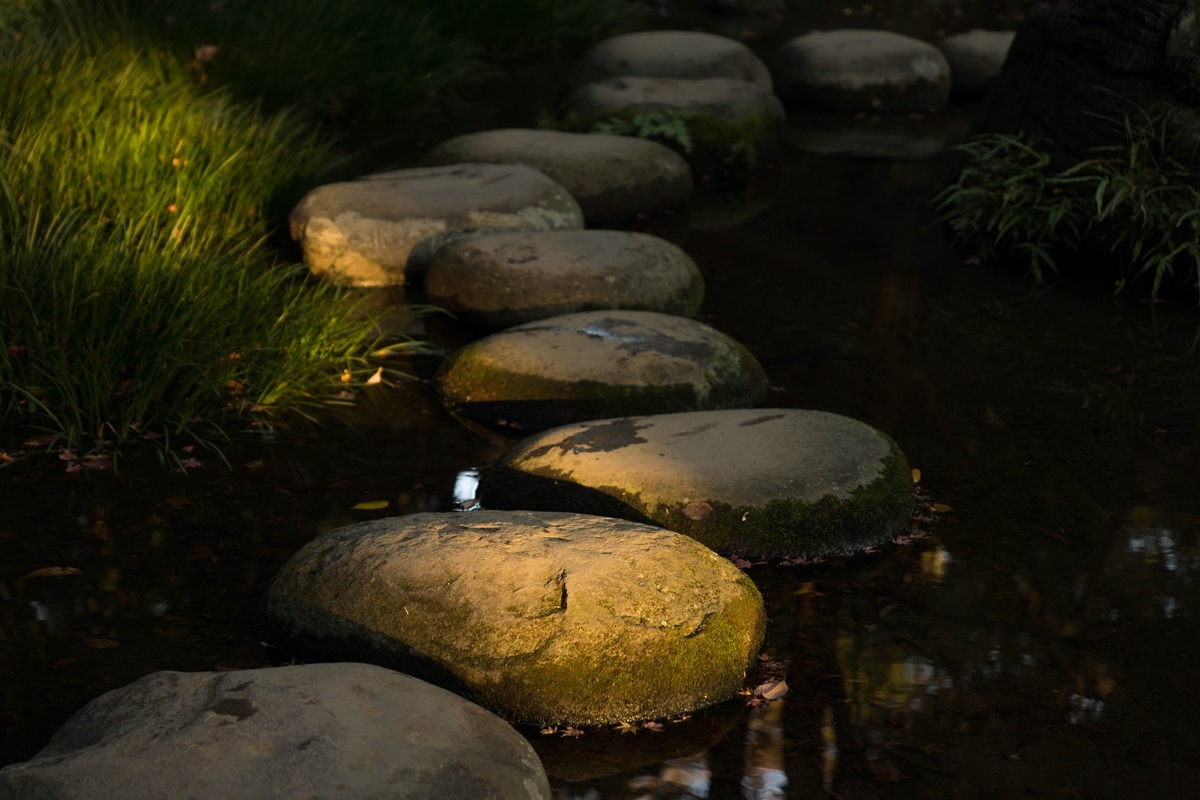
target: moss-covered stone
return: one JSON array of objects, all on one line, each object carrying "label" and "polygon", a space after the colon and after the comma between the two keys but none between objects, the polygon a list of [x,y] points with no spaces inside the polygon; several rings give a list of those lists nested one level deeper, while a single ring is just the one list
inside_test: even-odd
[{"label": "moss-covered stone", "polygon": [[849,554],[887,541],[908,528],[914,504],[910,469],[901,451],[889,437],[865,424],[825,412],[765,409],[678,414],[619,420],[602,420],[551,430],[520,443],[482,476],[479,498],[489,507],[519,507],[603,514],[656,524],[687,534],[718,551],[771,556]]},{"label": "moss-covered stone", "polygon": [[608,518],[528,512],[478,512],[470,514],[422,514],[348,526],[320,537],[301,550],[283,569],[269,591],[268,614],[275,643],[293,652],[330,654],[417,672],[426,679],[463,693],[510,720],[537,723],[599,724],[679,713],[725,700],[737,692],[762,640],[765,621],[761,597],[751,581],[726,561],[691,539],[663,529]]}]

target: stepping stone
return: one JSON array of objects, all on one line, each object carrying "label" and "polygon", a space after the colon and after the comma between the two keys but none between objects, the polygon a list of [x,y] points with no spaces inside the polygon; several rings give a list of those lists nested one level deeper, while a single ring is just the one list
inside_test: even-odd
[{"label": "stepping stone", "polygon": [[540,430],[577,421],[615,416],[749,406],[764,400],[769,386],[764,370],[744,346],[707,325],[689,319],[650,312],[610,310],[567,314],[517,326],[472,343],[450,355],[433,380],[445,405],[453,413],[493,426],[518,430]]},{"label": "stepping stone", "polygon": [[368,664],[340,663],[214,673],[155,672],[92,701],[69,720],[35,758],[0,769],[0,797],[105,800],[113,798],[187,798],[209,800],[321,797],[331,800],[375,797],[550,798],[548,780],[530,744],[503,720],[449,692],[397,672]]},{"label": "stepping stone", "polygon": [[692,174],[686,160],[670,148],[656,142],[629,137],[533,129],[502,129],[463,135],[442,143],[425,154],[422,161],[428,164],[449,164],[463,162],[509,163],[523,164],[539,170],[566,188],[579,204],[588,219],[626,218],[657,213],[686,205],[692,190]]},{"label": "stepping stone", "polygon": [[943,107],[948,99],[951,79],[949,65],[936,47],[912,38],[887,31],[869,30],[837,30],[825,32],[813,32],[791,39],[781,50],[776,78],[780,95],[787,103],[802,107],[840,112],[923,113]]},{"label": "stepping stone", "polygon": [[455,688],[510,721],[543,724],[605,724],[683,713],[735,696],[761,645],[765,619],[762,598],[752,582],[732,564],[686,536],[629,521],[571,514],[481,511],[409,515],[350,525],[317,537],[286,563],[268,591],[267,615],[274,635],[308,659],[326,653],[387,665]]},{"label": "stepping stone", "polygon": [[477,326],[494,330],[562,314],[593,309],[637,309],[691,317],[699,310],[705,286],[700,271],[684,250],[662,239],[641,233],[603,230],[491,233],[455,242],[438,251],[426,275],[425,290],[428,301]]},{"label": "stepping stone", "polygon": [[569,117],[573,116],[577,124],[592,127],[602,122],[622,131],[651,135],[685,153],[696,171],[704,172],[719,164],[753,166],[765,160],[775,151],[786,117],[782,104],[770,91],[756,84],[727,78],[687,79],[648,77],[613,77],[581,85],[571,92],[566,102]]},{"label": "stepping stone", "polygon": [[581,84],[613,77],[633,76],[689,79],[726,78],[754,83],[767,92],[772,91],[772,78],[765,64],[747,47],[737,40],[708,33],[692,31],[646,31],[619,35],[600,42],[587,51],[580,59],[575,83]]},{"label": "stepping stone", "polygon": [[982,94],[1000,73],[1015,35],[1014,31],[994,31],[975,29],[947,36],[938,43],[937,47],[949,63],[953,91],[977,95]]},{"label": "stepping stone", "polygon": [[903,454],[890,438],[865,423],[827,412],[790,409],[754,409],[686,413],[592,421],[550,430],[520,442],[481,476],[478,497],[485,507],[578,511],[654,523],[687,534],[719,552],[763,556],[818,556],[851,554],[886,542],[908,530],[915,501],[910,469]]},{"label": "stepping stone", "polygon": [[582,211],[566,189],[535,169],[521,165],[463,164],[377,173],[354,181],[321,185],[307,194],[294,209],[289,219],[291,237],[300,242],[306,263],[315,275],[358,286],[401,285],[407,276],[419,272],[438,247],[468,232],[522,229],[542,230],[583,227]]}]

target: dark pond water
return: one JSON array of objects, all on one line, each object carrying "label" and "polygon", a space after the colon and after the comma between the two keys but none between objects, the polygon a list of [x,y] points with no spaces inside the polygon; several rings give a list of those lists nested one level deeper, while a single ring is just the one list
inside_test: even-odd
[{"label": "dark pond water", "polygon": [[[610,763],[642,764],[614,775],[555,785],[562,798],[839,796],[844,797],[1191,797],[1200,783],[1199,673],[1200,595],[1200,318],[1193,307],[1163,308],[1082,285],[1035,292],[1019,278],[966,263],[931,222],[927,202],[947,167],[943,160],[859,160],[787,150],[773,178],[748,198],[710,199],[682,243],[706,275],[709,295],[701,318],[747,344],[772,376],[772,406],[824,409],[861,419],[891,434],[921,471],[923,489],[948,509],[923,526],[930,537],[859,560],[789,568],[751,567],[770,612],[765,673],[785,671],[792,694],[761,709],[736,702],[710,717],[634,735],[594,731],[574,740],[528,732],[552,770],[571,777]],[[266,585],[283,560],[314,535],[352,520],[452,508],[456,474],[492,462],[505,446],[465,430],[442,412],[424,384],[413,384],[376,398],[355,428],[329,427],[319,436],[228,449],[229,467],[201,452],[202,467],[165,474],[149,453],[131,456],[120,475],[65,471],[64,463],[24,461],[0,473],[0,765],[31,757],[70,714],[95,696],[157,669],[210,670],[268,666],[273,654],[259,643],[258,610]],[[961,131],[961,116],[947,113],[927,125]],[[381,500],[386,510],[354,510],[356,503]],[[74,574],[38,577],[47,567],[64,567]]]}]

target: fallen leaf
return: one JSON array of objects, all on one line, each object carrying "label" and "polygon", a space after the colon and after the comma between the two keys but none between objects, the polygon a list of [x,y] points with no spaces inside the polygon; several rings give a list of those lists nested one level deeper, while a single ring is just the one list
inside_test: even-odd
[{"label": "fallen leaf", "polygon": [[49,435],[45,435],[41,436],[37,436],[26,439],[22,442],[22,447],[43,447],[48,446],[54,442],[56,437]]},{"label": "fallen leaf", "polygon": [[185,496],[171,496],[164,498],[164,502],[166,503],[174,509],[178,510],[191,505],[192,502],[190,498]]},{"label": "fallen leaf", "polygon": [[383,379],[383,369],[381,366],[372,376],[366,379],[365,384],[368,385],[375,385],[381,383]]},{"label": "fallen leaf", "polygon": [[916,468],[911,469],[911,474],[913,483],[919,483],[921,478],[921,471]]},{"label": "fallen leaf", "polygon": [[567,726],[563,731],[561,735],[563,737],[577,738],[583,735],[584,732],[580,729],[569,726]]},{"label": "fallen leaf", "polygon": [[84,575],[85,573],[78,568],[72,567],[45,567],[29,573],[21,578],[24,579],[29,579],[55,577],[60,577]]},{"label": "fallen leaf", "polygon": [[770,701],[783,697],[789,692],[789,688],[785,680],[780,680],[761,685],[756,689],[757,694],[764,699]]},{"label": "fallen leaf", "polygon": [[638,727],[629,722],[623,722],[613,727],[616,730],[623,734],[637,734]]},{"label": "fallen leaf", "polygon": [[931,508],[934,512],[945,513],[955,511],[952,507],[946,504],[942,503],[932,503]]},{"label": "fallen leaf", "polygon": [[714,512],[713,506],[706,502],[693,502],[686,505],[682,510],[683,515],[695,521],[703,521],[711,517]]},{"label": "fallen leaf", "polygon": [[387,508],[389,505],[389,501],[385,500],[374,500],[361,502],[351,507],[355,510],[377,510]]},{"label": "fallen leaf", "polygon": [[899,604],[892,604],[882,608],[879,612],[878,616],[881,619],[885,618],[886,616],[899,607]]},{"label": "fallen leaf", "polygon": [[643,723],[642,727],[653,732],[663,732],[663,725],[657,722],[652,721],[648,721]]},{"label": "fallen leaf", "polygon": [[82,644],[86,647],[97,649],[105,649],[116,648],[122,646],[120,641],[114,639],[101,637],[86,637],[82,639]]}]

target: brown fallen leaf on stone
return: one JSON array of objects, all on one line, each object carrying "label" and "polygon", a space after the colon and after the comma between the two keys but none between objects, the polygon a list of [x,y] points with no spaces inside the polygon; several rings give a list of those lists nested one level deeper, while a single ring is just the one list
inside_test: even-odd
[{"label": "brown fallen leaf on stone", "polygon": [[85,574],[81,569],[73,567],[45,567],[31,572],[20,578],[23,580],[30,579],[56,577],[77,576]]}]

